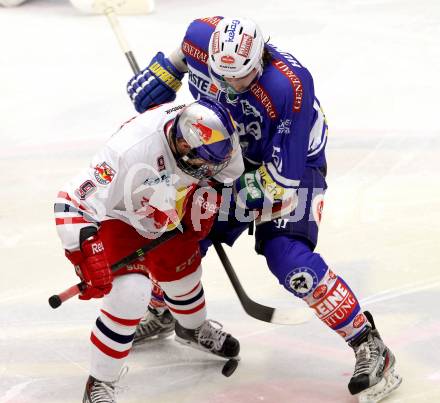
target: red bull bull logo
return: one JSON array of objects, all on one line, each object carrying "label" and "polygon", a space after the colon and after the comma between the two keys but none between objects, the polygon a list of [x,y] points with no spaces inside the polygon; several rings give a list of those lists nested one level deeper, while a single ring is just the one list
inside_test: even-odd
[{"label": "red bull bull logo", "polygon": [[104,162],[100,164],[95,166],[94,171],[94,175],[97,182],[103,185],[106,185],[110,183],[116,173],[116,171],[111,168],[106,162]]},{"label": "red bull bull logo", "polygon": [[224,140],[225,138],[222,132],[218,130],[213,129],[201,123],[202,119],[198,119],[197,123],[193,123],[192,126],[198,131],[200,139],[204,142],[203,143],[207,145],[215,143]]}]

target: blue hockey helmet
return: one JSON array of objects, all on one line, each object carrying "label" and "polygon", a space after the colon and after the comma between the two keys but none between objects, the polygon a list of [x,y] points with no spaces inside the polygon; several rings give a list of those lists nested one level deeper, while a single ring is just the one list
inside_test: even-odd
[{"label": "blue hockey helmet", "polygon": [[[216,175],[227,166],[231,158],[234,147],[238,144],[238,137],[235,126],[235,123],[230,113],[220,104],[212,99],[202,98],[183,109],[176,118],[172,129],[170,135],[176,151],[176,159],[178,167],[187,174],[198,179],[209,178]],[[181,139],[185,140],[189,147],[184,154],[180,153],[178,144]]]}]

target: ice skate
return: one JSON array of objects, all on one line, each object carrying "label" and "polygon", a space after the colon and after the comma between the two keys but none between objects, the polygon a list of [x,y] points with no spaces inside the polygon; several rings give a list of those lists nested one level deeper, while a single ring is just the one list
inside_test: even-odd
[{"label": "ice skate", "polygon": [[354,373],[348,385],[349,391],[354,395],[358,395],[359,403],[377,403],[387,396],[401,384],[402,378],[395,372],[395,357],[389,348],[384,344],[374,323],[372,316],[369,312],[364,312],[370,324],[365,332],[349,344],[354,349],[356,360]]},{"label": "ice skate", "polygon": [[85,390],[83,398],[83,403],[116,403],[115,394],[115,386],[116,382],[106,382],[100,381],[91,376],[90,375],[87,381]]},{"label": "ice skate", "polygon": [[238,356],[240,349],[239,341],[229,334],[223,331],[222,330],[222,325],[216,321],[206,320],[199,328],[193,329],[189,329],[182,327],[177,321],[175,326],[176,336],[176,341],[198,349],[204,351],[209,352],[222,357],[229,358],[233,358]]},{"label": "ice skate", "polygon": [[159,313],[156,309],[149,307],[147,312],[141,321],[137,326],[133,342],[134,345],[141,344],[149,341],[153,339],[164,338],[173,334],[176,321],[168,309],[166,309],[163,313]]}]

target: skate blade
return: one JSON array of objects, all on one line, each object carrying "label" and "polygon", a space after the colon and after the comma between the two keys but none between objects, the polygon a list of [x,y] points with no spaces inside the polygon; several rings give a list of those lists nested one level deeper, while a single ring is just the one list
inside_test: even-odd
[{"label": "skate blade", "polygon": [[208,349],[201,346],[197,343],[181,338],[180,337],[176,335],[175,338],[176,341],[184,345],[204,352],[213,355],[222,359],[227,359],[225,360],[234,359],[240,362],[240,356],[230,357],[225,356],[218,354],[217,354],[213,351]]},{"label": "skate blade", "polygon": [[133,346],[136,346],[161,340],[165,339],[173,335],[174,333],[174,329],[169,332],[156,334],[151,336],[147,336],[143,338],[135,339],[133,342]]},{"label": "skate blade", "polygon": [[359,395],[359,403],[377,403],[381,401],[385,398],[392,392],[400,386],[402,379],[400,375],[392,368],[384,374],[384,378],[377,384],[363,391]]}]

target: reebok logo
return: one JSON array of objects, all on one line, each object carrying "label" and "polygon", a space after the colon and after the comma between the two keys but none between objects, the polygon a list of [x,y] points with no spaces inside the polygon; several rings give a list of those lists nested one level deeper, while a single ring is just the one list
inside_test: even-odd
[{"label": "reebok logo", "polygon": [[104,250],[104,248],[102,242],[98,242],[100,243],[96,243],[92,244],[92,252],[93,254],[97,254],[103,252]]}]

